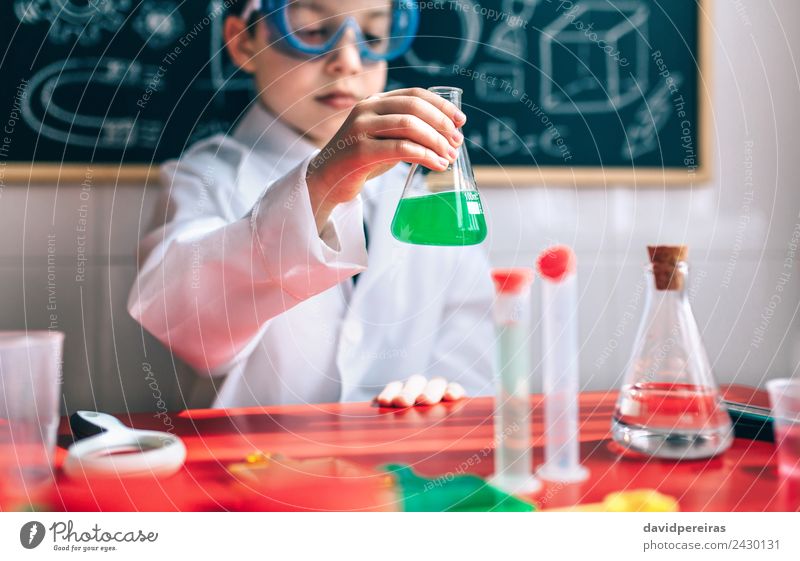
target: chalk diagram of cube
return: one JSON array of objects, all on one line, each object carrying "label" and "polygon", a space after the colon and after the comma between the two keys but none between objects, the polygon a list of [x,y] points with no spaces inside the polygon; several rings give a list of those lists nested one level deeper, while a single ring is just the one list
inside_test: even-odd
[{"label": "chalk diagram of cube", "polygon": [[[636,1],[611,3],[587,0],[564,13],[543,30],[540,40],[541,67],[543,74],[540,87],[540,103],[547,112],[558,114],[601,113],[614,112],[640,99],[649,86],[648,65],[648,22],[651,10],[645,5]],[[587,36],[586,28],[592,24],[590,34],[597,33],[596,37]],[[627,67],[621,64],[623,58],[628,62]]]}]

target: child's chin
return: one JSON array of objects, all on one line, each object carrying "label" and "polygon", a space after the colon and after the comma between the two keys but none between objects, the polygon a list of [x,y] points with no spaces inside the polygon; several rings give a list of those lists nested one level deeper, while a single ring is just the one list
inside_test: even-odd
[{"label": "child's chin", "polygon": [[319,118],[316,122],[320,123],[319,128],[336,132],[344,123],[351,110],[333,110],[329,108],[319,113],[318,112]]},{"label": "child's chin", "polygon": [[328,117],[335,115],[342,115],[342,121],[350,112],[355,104],[342,105],[330,104],[315,100],[316,106]]},{"label": "child's chin", "polygon": [[313,127],[309,130],[308,135],[317,141],[317,143],[325,144],[331,140],[336,134],[343,122],[343,121],[331,119],[321,121],[321,123]]}]

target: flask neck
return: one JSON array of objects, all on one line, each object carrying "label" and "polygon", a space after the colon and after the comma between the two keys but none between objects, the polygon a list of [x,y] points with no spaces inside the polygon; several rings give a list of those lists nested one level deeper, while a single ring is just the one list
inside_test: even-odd
[{"label": "flask neck", "polygon": [[441,86],[435,86],[428,89],[430,91],[451,102],[460,110],[461,108],[461,101],[463,90],[457,87]]},{"label": "flask neck", "polygon": [[[429,170],[425,172],[425,188],[431,192],[450,191],[465,191],[478,192],[465,142],[458,147],[456,157],[453,163],[449,164],[447,169],[442,171]],[[462,105],[462,90],[456,87],[444,86],[435,86],[427,89],[433,93],[451,102],[460,110]],[[408,192],[408,186],[413,185],[412,178],[418,167],[416,163],[412,168],[404,190],[404,194]],[[480,209],[478,200],[470,202],[478,202],[478,205],[470,204],[472,208]],[[482,214],[482,210],[477,211]]]},{"label": "flask neck", "polygon": [[652,264],[645,266],[645,316],[659,316],[685,313],[687,310],[691,313],[689,304],[687,288],[688,282],[688,268],[685,262],[681,262],[671,271],[666,271]]},{"label": "flask neck", "polygon": [[688,276],[688,264],[684,261],[679,261],[675,263],[652,263],[647,266],[648,285],[657,292],[664,292],[685,295]]}]

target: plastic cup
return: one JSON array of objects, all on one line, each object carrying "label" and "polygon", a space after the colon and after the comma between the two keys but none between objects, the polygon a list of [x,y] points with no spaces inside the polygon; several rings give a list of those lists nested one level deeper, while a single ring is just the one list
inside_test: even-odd
[{"label": "plastic cup", "polygon": [[59,401],[61,378],[61,368],[64,334],[56,331],[14,331],[0,333],[0,497],[3,501],[31,499],[34,492],[44,483],[51,479],[59,418]]},{"label": "plastic cup", "polygon": [[792,379],[775,379],[767,382],[766,387],[769,395],[772,411],[775,440],[777,449],[779,473],[783,476],[800,479],[800,380]]}]

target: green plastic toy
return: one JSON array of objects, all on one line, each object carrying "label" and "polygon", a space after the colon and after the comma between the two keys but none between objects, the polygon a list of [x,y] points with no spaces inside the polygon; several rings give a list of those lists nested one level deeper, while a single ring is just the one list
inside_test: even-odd
[{"label": "green plastic toy", "polygon": [[473,475],[452,475],[429,478],[416,475],[411,467],[401,464],[390,464],[379,467],[393,476],[402,499],[404,512],[531,512],[536,510],[534,505],[502,491]]}]

